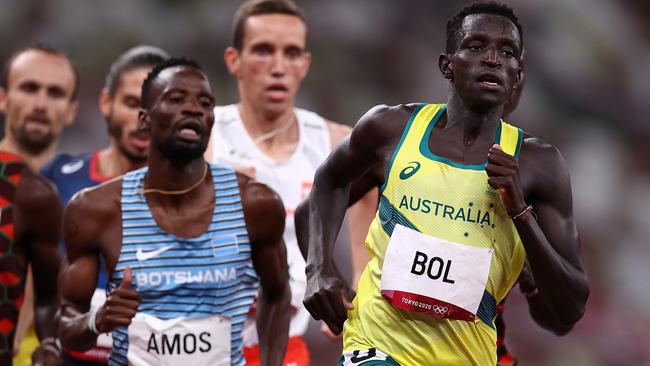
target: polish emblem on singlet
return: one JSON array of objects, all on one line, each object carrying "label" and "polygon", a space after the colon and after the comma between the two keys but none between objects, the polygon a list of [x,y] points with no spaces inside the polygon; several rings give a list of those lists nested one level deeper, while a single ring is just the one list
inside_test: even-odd
[{"label": "polish emblem on singlet", "polygon": [[405,168],[401,170],[399,176],[401,180],[405,180],[409,178],[415,174],[420,168],[421,164],[419,162],[413,161],[409,162]]}]

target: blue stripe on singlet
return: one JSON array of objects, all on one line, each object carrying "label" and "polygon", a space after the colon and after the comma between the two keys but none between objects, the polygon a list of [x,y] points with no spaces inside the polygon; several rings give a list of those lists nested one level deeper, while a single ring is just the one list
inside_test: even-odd
[{"label": "blue stripe on singlet", "polygon": [[[215,191],[215,205],[212,220],[205,233],[195,238],[183,239],[164,232],[156,223],[149,209],[146,199],[140,192],[147,169],[136,170],[124,176],[122,188],[122,246],[118,262],[112,277],[107,286],[109,292],[121,283],[123,276],[123,269],[128,266],[132,268],[134,280],[133,287],[140,292],[142,297],[138,311],[164,319],[171,319],[180,317],[199,318],[219,315],[231,317],[231,365],[245,365],[242,350],[242,334],[244,322],[258,290],[258,278],[251,261],[251,249],[246,229],[236,175],[233,171],[220,165],[209,164]],[[109,360],[110,365],[128,365],[128,327],[121,327],[113,331],[113,347]],[[156,256],[139,262],[135,257],[138,250],[149,252],[164,247],[170,247]]]},{"label": "blue stripe on singlet", "polygon": [[[388,236],[392,236],[396,223],[416,231],[421,232],[416,226],[397,209],[395,207],[384,195],[380,195],[379,214],[380,222],[382,227]],[[486,289],[478,308],[476,316],[493,329],[497,329],[494,322],[497,314],[497,304],[495,299]]]}]

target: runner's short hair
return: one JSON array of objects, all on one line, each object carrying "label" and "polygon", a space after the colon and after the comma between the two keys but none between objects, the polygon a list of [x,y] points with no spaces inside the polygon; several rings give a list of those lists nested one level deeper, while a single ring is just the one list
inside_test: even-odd
[{"label": "runner's short hair", "polygon": [[512,8],[511,8],[506,5],[495,2],[480,2],[478,3],[470,4],[462,9],[447,22],[446,31],[446,53],[452,54],[458,49],[460,40],[462,37],[462,23],[465,17],[474,14],[490,14],[499,15],[507,18],[514,24],[518,31],[520,39],[520,49],[523,49],[523,29],[519,21]]},{"label": "runner's short hair", "polygon": [[179,66],[186,66],[194,68],[203,72],[201,65],[196,61],[183,57],[171,57],[162,63],[158,64],[151,70],[142,84],[141,97],[141,108],[145,109],[150,106],[151,90],[151,85],[162,71],[168,68]]},{"label": "runner's short hair", "polygon": [[41,43],[35,43],[15,51],[11,54],[4,64],[0,84],[6,91],[8,88],[9,74],[14,60],[20,55],[25,52],[33,50],[38,51],[65,58],[68,62],[73,72],[75,81],[73,90],[70,100],[76,100],[77,98],[79,86],[79,79],[80,79],[78,70],[76,66],[65,53],[51,46]]},{"label": "runner's short hair", "polygon": [[300,8],[291,0],[248,0],[239,7],[235,14],[233,24],[233,33],[232,46],[241,52],[243,46],[243,42],[245,35],[245,24],[248,18],[255,15],[278,14],[283,14],[297,17],[306,23],[304,14]]},{"label": "runner's short hair", "polygon": [[112,64],[109,72],[106,77],[105,83],[105,87],[111,97],[113,97],[120,85],[122,75],[127,72],[135,69],[141,67],[149,66],[153,67],[167,60],[170,56],[163,50],[156,47],[145,45],[141,45],[129,49],[118,57]]}]

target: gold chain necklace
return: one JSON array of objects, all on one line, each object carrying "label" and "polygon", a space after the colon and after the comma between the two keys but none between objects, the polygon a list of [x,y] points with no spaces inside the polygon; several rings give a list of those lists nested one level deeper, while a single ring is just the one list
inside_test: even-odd
[{"label": "gold chain necklace", "polygon": [[189,187],[184,189],[178,190],[165,190],[153,188],[146,188],[148,189],[142,188],[140,191],[141,194],[154,193],[158,193],[166,195],[181,195],[187,193],[191,191],[200,185],[207,176],[208,168],[208,164],[206,163],[202,177],[196,182]]}]

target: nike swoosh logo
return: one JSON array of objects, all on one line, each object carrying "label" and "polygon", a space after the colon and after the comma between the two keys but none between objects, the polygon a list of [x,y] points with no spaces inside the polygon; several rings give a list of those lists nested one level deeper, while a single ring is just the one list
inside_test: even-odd
[{"label": "nike swoosh logo", "polygon": [[74,162],[68,163],[66,164],[61,167],[61,172],[64,174],[71,174],[79,170],[83,167],[84,163],[84,161],[83,160],[79,160]]},{"label": "nike swoosh logo", "polygon": [[145,252],[140,248],[137,249],[136,254],[136,259],[139,261],[145,261],[149,259],[153,258],[166,251],[174,247],[174,245],[169,245],[164,247],[163,247],[150,251]]}]

